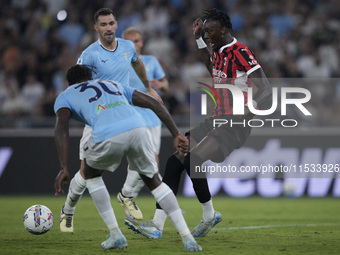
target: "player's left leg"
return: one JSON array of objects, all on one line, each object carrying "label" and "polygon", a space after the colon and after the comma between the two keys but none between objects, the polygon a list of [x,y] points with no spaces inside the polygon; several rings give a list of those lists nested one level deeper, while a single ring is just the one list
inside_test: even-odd
[{"label": "player's left leg", "polygon": [[[154,152],[152,146],[148,137],[141,135],[145,133],[145,128],[139,128],[130,132],[130,146],[126,153],[129,164],[134,168],[137,169],[144,182],[162,208],[166,213],[168,217],[178,231],[187,250],[188,251],[198,251],[202,249],[196,242],[190,232],[184,219],[174,194],[170,188],[164,183],[160,179],[158,175],[158,168],[154,156]],[[125,223],[132,228],[136,226],[131,223],[134,222],[127,219]]]},{"label": "player's left leg", "polygon": [[117,248],[122,249],[128,245],[126,239],[120,230],[111,204],[110,196],[103,181],[102,177],[103,169],[114,172],[120,164],[122,158],[127,147],[127,142],[129,138],[129,131],[127,131],[98,143],[95,143],[91,140],[88,141],[88,148],[85,152],[85,160],[84,174],[86,181],[86,186],[97,208],[100,215],[110,231],[109,238],[101,244],[102,248],[105,250],[109,250]]},{"label": "player's left leg", "polygon": [[211,196],[208,184],[205,175],[200,176],[197,178],[192,177],[190,172],[194,172],[196,166],[200,166],[206,161],[210,159],[220,153],[220,147],[218,142],[215,138],[211,136],[207,136],[200,141],[186,156],[184,161],[184,165],[188,175],[189,175],[193,184],[193,187],[197,197],[202,206],[203,214],[203,218],[200,223],[191,232],[194,237],[202,237],[206,235],[215,225],[222,221],[222,217],[220,213],[215,211],[213,205]]},{"label": "player's left leg", "polygon": [[107,226],[110,232],[109,238],[100,245],[105,250],[111,250],[117,248],[121,250],[127,246],[127,241],[125,237],[120,230],[112,207],[109,193],[102,178],[103,171],[95,169],[86,164],[86,159],[85,164],[84,171],[86,182],[86,186],[93,200],[100,215]]},{"label": "player's left leg", "polygon": [[[158,174],[159,172],[159,156],[161,144],[161,125],[159,125],[157,126],[147,127],[148,132],[147,136],[148,135],[151,142],[153,148],[158,169]],[[135,184],[133,187],[133,192],[132,197],[136,198],[141,190],[144,186],[144,182],[139,175],[136,176],[136,180],[138,180],[133,184]],[[162,179],[162,178],[159,174],[160,179]]]},{"label": "player's left leg", "polygon": [[182,214],[181,209],[180,209],[176,198],[169,186],[164,183],[159,179],[158,174],[156,174],[151,178],[141,174],[143,180],[155,198],[157,202],[166,213],[168,217],[181,236],[183,244],[184,244],[187,251],[201,251],[202,249],[196,242],[189,230],[187,225]]}]

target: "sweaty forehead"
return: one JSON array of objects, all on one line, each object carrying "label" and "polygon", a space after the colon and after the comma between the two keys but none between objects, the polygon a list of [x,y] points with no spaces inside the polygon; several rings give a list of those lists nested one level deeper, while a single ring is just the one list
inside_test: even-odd
[{"label": "sweaty forehead", "polygon": [[216,29],[221,27],[220,22],[212,19],[206,19],[203,24],[203,29]]}]

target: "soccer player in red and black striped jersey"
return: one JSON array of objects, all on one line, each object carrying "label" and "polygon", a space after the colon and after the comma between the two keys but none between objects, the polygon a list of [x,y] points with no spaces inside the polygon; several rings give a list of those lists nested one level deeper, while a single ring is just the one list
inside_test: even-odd
[{"label": "soccer player in red and black striped jersey", "polygon": [[[222,220],[222,215],[214,210],[210,192],[205,176],[191,176],[196,166],[201,166],[205,161],[222,162],[233,150],[241,147],[250,135],[251,127],[246,125],[221,125],[214,128],[214,118],[237,121],[250,120],[253,116],[246,104],[248,97],[248,86],[255,85],[257,89],[252,102],[254,107],[259,107],[271,97],[271,89],[268,81],[261,67],[258,63],[252,51],[232,36],[232,26],[229,15],[221,10],[212,9],[204,12],[204,22],[199,18],[193,22],[193,33],[199,49],[200,54],[213,79],[213,88],[218,84],[236,85],[243,93],[245,100],[244,115],[233,116],[232,101],[230,90],[217,88],[216,90],[221,100],[216,99],[217,104],[211,117],[207,118],[198,126],[192,129],[186,134],[190,142],[190,152],[185,156],[174,153],[168,160],[163,180],[176,194],[178,190],[181,174],[185,168],[192,181],[196,196],[202,205],[203,213],[203,220],[192,231],[193,237],[203,237],[218,223]],[[153,221],[146,224],[162,230],[166,217],[165,213],[158,204]],[[141,223],[137,228],[140,233],[150,231]],[[204,30],[204,38],[211,46],[211,53],[201,35]]]}]

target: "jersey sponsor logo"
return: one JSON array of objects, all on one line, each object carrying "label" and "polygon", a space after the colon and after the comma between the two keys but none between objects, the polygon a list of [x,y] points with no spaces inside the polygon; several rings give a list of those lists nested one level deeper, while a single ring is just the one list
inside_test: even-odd
[{"label": "jersey sponsor logo", "polygon": [[100,114],[101,110],[113,109],[113,108],[123,105],[128,105],[128,103],[123,101],[116,101],[115,103],[111,103],[103,105],[99,104],[97,107],[97,114]]},{"label": "jersey sponsor logo", "polygon": [[100,104],[97,106],[97,114],[99,114],[101,110],[101,109],[106,110],[106,108]]},{"label": "jersey sponsor logo", "polygon": [[213,77],[214,83],[220,83],[222,80],[227,78],[227,74],[220,70],[218,70],[214,68],[213,69]]},{"label": "jersey sponsor logo", "polygon": [[124,56],[125,60],[128,61],[127,54],[128,56],[129,52],[125,53],[119,54],[123,56]]},{"label": "jersey sponsor logo", "polygon": [[227,78],[227,74],[220,70],[218,70],[214,68],[213,69],[213,75],[216,79],[216,77],[219,78],[225,78],[223,79]]}]

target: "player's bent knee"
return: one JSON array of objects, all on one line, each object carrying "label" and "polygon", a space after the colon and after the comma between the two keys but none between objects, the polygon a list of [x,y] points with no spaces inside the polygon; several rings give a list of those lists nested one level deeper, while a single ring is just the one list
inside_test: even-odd
[{"label": "player's bent knee", "polygon": [[89,179],[90,179],[102,176],[103,172],[103,170],[101,170],[95,169],[89,166],[86,162],[86,160],[84,160],[84,176],[86,180]]},{"label": "player's bent knee", "polygon": [[150,191],[151,191],[158,187],[162,182],[159,177],[158,173],[157,173],[155,174],[154,174],[152,178],[150,178],[142,174],[140,174],[140,176],[143,180],[146,185]]}]

